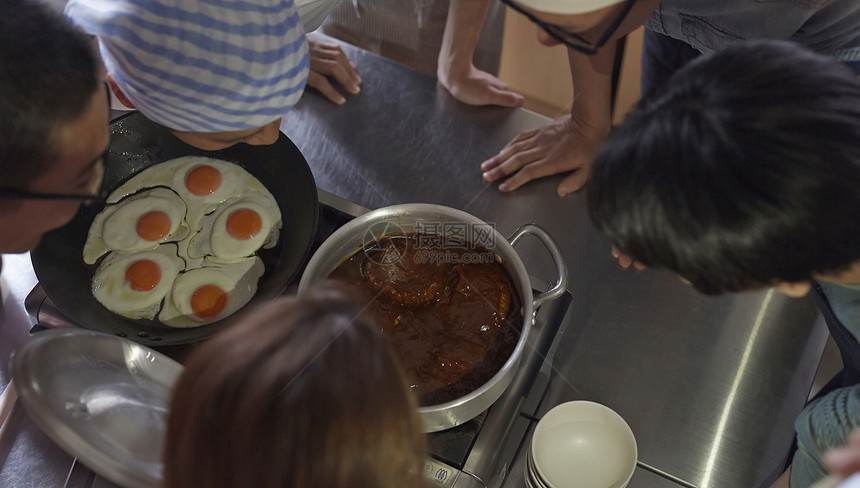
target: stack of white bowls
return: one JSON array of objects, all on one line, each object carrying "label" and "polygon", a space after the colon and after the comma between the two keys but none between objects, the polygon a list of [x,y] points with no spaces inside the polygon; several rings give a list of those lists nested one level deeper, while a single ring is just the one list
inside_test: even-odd
[{"label": "stack of white bowls", "polygon": [[603,405],[586,401],[574,401],[558,405],[545,414],[537,424],[528,451],[524,475],[526,488],[623,488],[627,486],[635,470],[638,453],[635,438],[628,424],[614,411]]}]

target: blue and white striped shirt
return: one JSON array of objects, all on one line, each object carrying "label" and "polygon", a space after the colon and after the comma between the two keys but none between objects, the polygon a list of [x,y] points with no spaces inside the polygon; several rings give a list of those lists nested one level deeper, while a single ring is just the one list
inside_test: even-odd
[{"label": "blue and white striped shirt", "polygon": [[66,15],[84,29],[97,37],[105,67],[132,103],[147,117],[164,126],[179,131],[206,132],[233,131],[260,127],[282,116],[297,102],[305,86],[309,69],[308,49],[302,25],[293,0],[70,0],[66,8]]}]

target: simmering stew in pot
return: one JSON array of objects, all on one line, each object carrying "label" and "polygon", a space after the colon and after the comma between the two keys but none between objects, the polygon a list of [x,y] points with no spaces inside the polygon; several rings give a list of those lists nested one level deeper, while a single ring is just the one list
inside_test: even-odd
[{"label": "simmering stew in pot", "polygon": [[379,326],[398,356],[421,406],[438,405],[466,395],[487,382],[507,361],[519,340],[522,321],[521,303],[508,273],[495,254],[483,247],[428,234],[413,233],[389,235],[359,250],[336,268],[329,277],[355,285],[362,304],[368,304],[364,310]]}]

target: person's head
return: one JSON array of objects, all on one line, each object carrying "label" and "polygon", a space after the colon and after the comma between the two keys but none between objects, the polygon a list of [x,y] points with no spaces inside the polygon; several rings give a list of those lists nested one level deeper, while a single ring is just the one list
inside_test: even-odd
[{"label": "person's head", "polygon": [[250,313],[244,319],[210,339],[192,353],[176,385],[171,402],[165,446],[164,488],[196,488],[245,487],[407,488],[419,486],[426,450],[416,402],[394,357],[377,328],[359,315],[359,311],[340,289],[319,285],[298,296],[279,298]]},{"label": "person's head", "polygon": [[120,0],[109,2],[98,0],[70,0],[66,7],[66,15],[97,38],[111,87],[121,100],[126,100],[153,121],[169,129],[184,142],[206,150],[217,150],[242,142],[253,144],[272,144],[278,139],[280,119],[300,98],[309,72],[308,47],[293,0],[200,1],[196,0]]},{"label": "person's head", "polygon": [[620,38],[644,24],[660,0],[501,0],[506,4],[527,17],[539,26],[538,41],[549,46],[564,44],[575,50],[592,55],[605,45]]},{"label": "person's head", "polygon": [[78,210],[82,200],[55,198],[37,199],[48,195],[67,194],[84,196],[97,193],[102,175],[102,156],[109,142],[108,122],[109,114],[105,89],[99,80],[98,63],[87,37],[58,15],[32,0],[0,0],[0,10],[10,14],[0,17],[0,135],[0,253],[24,253],[35,246],[43,234],[68,222]]},{"label": "person's head", "polygon": [[589,211],[596,228],[622,252],[648,266],[669,268],[701,291],[710,294],[838,277],[860,259],[860,80],[846,66],[786,41],[742,42],[694,60],[672,76],[667,84],[647,95],[602,146],[591,169],[587,192]]}]

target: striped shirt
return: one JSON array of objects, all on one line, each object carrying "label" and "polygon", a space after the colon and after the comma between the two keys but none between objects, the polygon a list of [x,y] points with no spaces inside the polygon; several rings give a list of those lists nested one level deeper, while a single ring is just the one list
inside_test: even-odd
[{"label": "striped shirt", "polygon": [[309,67],[308,49],[302,25],[293,0],[70,0],[66,7],[66,15],[85,30],[97,37],[105,67],[128,98],[145,116],[173,130],[199,132],[224,132],[261,127],[284,115],[299,99],[306,83]]}]

